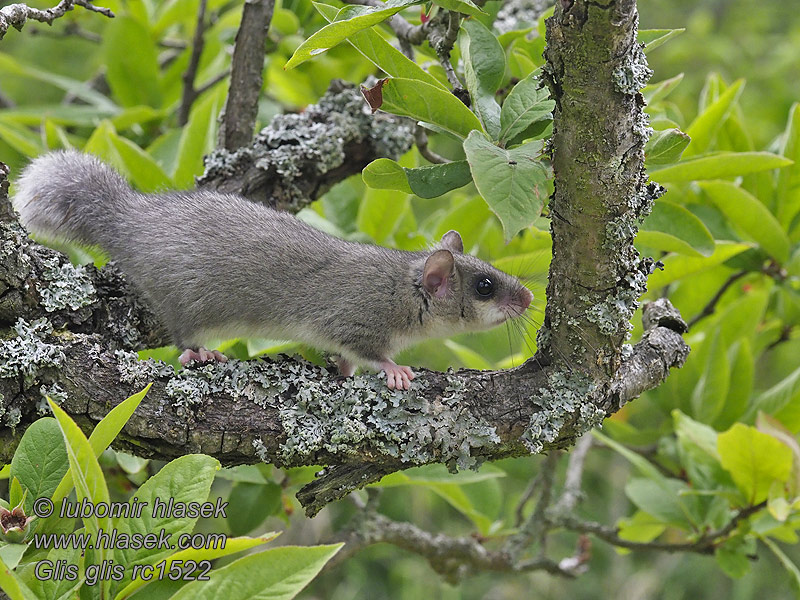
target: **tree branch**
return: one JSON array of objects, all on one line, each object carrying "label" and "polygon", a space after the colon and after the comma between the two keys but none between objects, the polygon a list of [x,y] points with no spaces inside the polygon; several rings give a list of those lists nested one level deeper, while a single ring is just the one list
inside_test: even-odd
[{"label": "tree branch", "polygon": [[177,120],[179,126],[184,126],[188,121],[189,114],[191,107],[198,95],[194,85],[196,75],[205,42],[204,36],[205,26],[205,15],[207,0],[200,0],[196,20],[196,27],[193,38],[190,60],[186,70],[183,75],[183,90],[181,103],[179,107]]},{"label": "tree branch", "polygon": [[718,302],[731,285],[741,278],[748,274],[749,271],[743,270],[731,275],[723,284],[720,288],[699,313],[689,321],[688,328],[691,329],[696,323],[705,318],[712,315],[715,311]]},{"label": "tree branch", "polygon": [[232,61],[230,87],[221,121],[218,137],[218,146],[232,152],[250,143],[255,129],[258,106],[258,100],[262,85],[262,75],[266,38],[274,7],[274,0],[247,0],[244,4],[241,23],[236,38]]},{"label": "tree branch", "polygon": [[591,534],[615,546],[635,550],[651,550],[669,552],[690,552],[702,554],[709,554],[714,552],[715,547],[732,533],[741,521],[750,517],[766,507],[766,501],[741,509],[721,528],[701,535],[697,540],[675,543],[654,541],[648,542],[642,542],[627,540],[619,537],[617,528],[590,521],[583,521],[569,515],[562,515],[553,523],[573,531]]},{"label": "tree branch", "polygon": [[33,20],[51,25],[54,20],[62,17],[76,5],[80,6],[90,11],[99,13],[110,18],[114,17],[113,12],[106,8],[94,6],[87,0],[61,0],[55,7],[48,9],[36,9],[20,3],[12,4],[0,9],[0,39],[1,41],[10,26],[21,31],[27,20]]},{"label": "tree branch", "polygon": [[410,523],[398,522],[373,511],[369,511],[343,536],[339,536],[340,541],[345,541],[345,546],[334,559],[335,565],[370,545],[380,543],[389,543],[424,557],[433,569],[449,582],[455,584],[465,577],[480,571],[509,572],[525,572],[543,570],[555,575],[573,577],[575,572],[561,567],[558,563],[544,557],[518,562],[502,550],[490,550],[480,540],[470,537],[453,537],[442,534],[433,534]]},{"label": "tree branch", "polygon": [[383,113],[372,115],[358,90],[350,84],[335,80],[318,104],[309,106],[300,114],[279,115],[255,137],[252,143],[233,152],[219,148],[206,158],[206,172],[198,181],[199,186],[227,193],[235,193],[282,210],[296,212],[324,193],[334,184],[362,170],[369,162],[379,157],[397,158],[411,147],[413,126],[406,120]]}]

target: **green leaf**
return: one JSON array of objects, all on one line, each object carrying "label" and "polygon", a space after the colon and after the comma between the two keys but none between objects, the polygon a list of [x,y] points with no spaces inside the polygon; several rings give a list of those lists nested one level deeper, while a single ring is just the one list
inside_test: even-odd
[{"label": "green leaf", "polygon": [[722,181],[709,181],[698,184],[724,215],[735,225],[750,236],[766,251],[783,264],[789,259],[790,241],[777,220],[762,202],[740,187],[730,182]]},{"label": "green leaf", "polygon": [[494,139],[498,138],[500,130],[500,107],[495,98],[495,94],[503,79],[505,71],[505,54],[496,37],[478,20],[467,20],[462,23],[459,46],[462,54],[465,80],[472,101],[471,106],[482,122],[485,130]]},{"label": "green leaf", "polygon": [[103,119],[84,146],[83,151],[97,156],[112,165],[130,180],[135,187],[145,192],[149,192],[171,187],[173,183],[158,165],[152,157],[134,143],[117,135],[111,122]]},{"label": "green leaf", "polygon": [[730,376],[730,367],[725,349],[718,329],[708,342],[710,346],[707,351],[706,363],[700,378],[692,393],[691,401],[694,417],[698,420],[705,423],[712,423],[722,410],[727,395]]},{"label": "green leaf", "polygon": [[433,3],[449,10],[466,14],[473,16],[478,16],[484,15],[488,14],[470,0],[433,0]]},{"label": "green leaf", "polygon": [[402,219],[405,211],[409,210],[409,200],[407,196],[399,202],[395,194],[388,191],[368,189],[359,205],[356,223],[358,230],[365,233],[378,243],[384,243],[393,235]]},{"label": "green leaf", "polygon": [[637,236],[636,241],[650,248],[681,253],[691,256],[711,256],[715,248],[714,240],[711,234],[701,220],[682,206],[660,198],[654,204],[652,212],[644,221]]},{"label": "green leaf", "polygon": [[[95,457],[99,457],[117,436],[147,393],[152,384],[148,384],[144,390],[133,395],[109,411],[106,415],[95,427],[88,441]],[[73,486],[72,474],[67,472],[53,493],[52,500],[54,504],[64,498],[71,490]]]},{"label": "green leaf", "polygon": [[407,7],[416,4],[420,4],[422,0],[396,0],[388,3],[386,8],[372,7],[346,7],[342,9],[347,16],[346,20],[336,20],[321,28],[300,44],[283,68],[288,70],[337,45],[350,36],[381,22]]},{"label": "green leaf", "polygon": [[625,487],[626,496],[640,509],[668,524],[683,528],[688,528],[692,522],[687,508],[684,504],[681,494],[689,489],[687,483],[674,479],[665,479],[660,481],[644,478],[634,478],[629,480]]},{"label": "green leaf", "polygon": [[[420,80],[448,91],[446,85],[430,74],[395,48],[379,34],[372,29],[366,29],[348,37],[347,41],[364,56],[388,75],[392,77]],[[329,23],[335,19],[338,11],[335,7],[318,2],[311,2],[317,10]]]},{"label": "green leaf", "polygon": [[260,484],[245,482],[238,482],[233,485],[228,499],[229,503],[229,508],[226,513],[226,520],[231,531],[235,535],[243,535],[255,529],[268,517],[278,512],[281,507],[282,488],[274,482],[269,482],[265,484]]},{"label": "green leaf", "polygon": [[463,103],[452,94],[444,91],[440,88],[420,81],[400,78],[389,78],[382,88],[383,99],[382,110],[421,121],[433,124],[462,139],[467,137],[474,130],[483,130],[480,121]]},{"label": "green leaf", "polygon": [[747,425],[736,423],[728,431],[718,434],[718,449],[723,467],[730,473],[737,486],[743,493],[749,505],[754,505],[766,500],[773,481],[787,482],[791,473],[792,454],[789,448],[773,437]]},{"label": "green leaf", "polygon": [[624,519],[620,519],[617,524],[619,537],[626,540],[640,542],[649,542],[655,539],[661,535],[667,527],[663,521],[638,509],[630,518]]},{"label": "green leaf", "polygon": [[728,428],[736,421],[740,419],[747,409],[753,387],[755,362],[752,352],[750,343],[747,338],[738,340],[728,353],[731,365],[731,378],[728,393],[722,413],[715,422],[715,426],[721,429]]},{"label": "green leaf", "polygon": [[672,413],[675,431],[679,439],[685,440],[702,450],[712,458],[719,461],[720,457],[717,447],[717,443],[718,433],[711,427],[692,419],[677,409],[673,409]]},{"label": "green leaf", "polygon": [[531,125],[538,122],[551,119],[555,102],[549,98],[549,92],[546,87],[541,87],[538,78],[541,70],[537,69],[515,85],[503,103],[500,118],[501,124],[500,141],[505,143],[523,132]]},{"label": "green leaf", "polygon": [[709,257],[698,258],[679,255],[670,255],[661,260],[664,264],[664,270],[658,270],[649,276],[648,283],[649,290],[658,289],[668,284],[691,275],[708,270],[743,252],[752,246],[747,244],[718,241],[713,254]]},{"label": "green leaf", "polygon": [[35,157],[42,153],[43,149],[40,140],[33,136],[30,130],[13,124],[0,121],[0,138],[15,150],[21,154],[29,158]]},{"label": "green leaf", "polygon": [[[143,535],[164,530],[174,545],[181,534],[191,532],[198,521],[197,517],[171,515],[164,511],[154,514],[156,498],[162,503],[171,501],[175,503],[206,502],[216,472],[219,468],[219,462],[210,456],[193,454],[189,454],[171,461],[141,486],[129,502],[145,503],[145,507],[139,518],[121,518],[117,524],[118,533]],[[116,547],[114,551],[114,558],[117,563],[126,565],[126,574],[123,581],[111,585],[125,586],[130,580],[130,568],[137,564],[154,564],[172,554],[173,550],[169,548],[128,548]]]},{"label": "green leaf", "polygon": [[645,44],[645,53],[656,48],[672,38],[684,32],[686,28],[680,28],[678,29],[661,29],[639,30],[637,36],[638,42]]},{"label": "green leaf", "polygon": [[[193,561],[197,563],[202,560],[211,560],[241,552],[273,540],[278,536],[280,532],[270,532],[254,538],[244,537],[227,538],[224,547],[195,549],[191,548],[178,551],[165,559],[164,572],[169,572],[170,567],[174,561]],[[134,591],[149,583],[138,577],[117,593],[114,600],[123,600],[131,596]],[[148,588],[148,594],[151,588],[152,586]]]},{"label": "green leaf", "polygon": [[173,178],[176,185],[181,188],[194,187],[194,176],[203,173],[203,157],[211,151],[216,146],[217,117],[222,106],[226,90],[225,86],[218,85],[191,108],[188,124],[183,127],[178,147],[178,159],[176,168]]},{"label": "green leaf", "polygon": [[153,107],[160,107],[162,100],[159,84],[160,72],[156,47],[147,29],[136,20],[125,16],[118,16],[107,25],[103,35],[106,70],[106,79],[115,97],[125,106],[147,105]]},{"label": "green leaf", "polygon": [[744,79],[739,79],[730,86],[723,94],[695,119],[686,131],[691,140],[691,142],[685,152],[685,156],[690,157],[707,151],[717,131],[727,117],[732,107],[736,102],[744,86]]},{"label": "green leaf", "polygon": [[121,169],[130,179],[137,189],[145,193],[159,191],[173,187],[172,181],[150,155],[133,142],[112,132],[110,139],[122,165]]},{"label": "green leaf", "polygon": [[767,291],[762,289],[753,289],[727,305],[716,320],[715,327],[720,333],[725,345],[728,346],[739,339],[744,338],[752,339],[762,320],[767,304],[769,295]]},{"label": "green leaf", "polygon": [[717,563],[726,575],[733,578],[741,578],[750,570],[750,560],[747,555],[746,549],[742,544],[734,548],[730,548],[728,543],[715,548],[715,558]]},{"label": "green leaf", "polygon": [[689,136],[685,133],[676,128],[655,131],[648,141],[645,149],[646,165],[672,164],[679,161],[684,151],[691,141]]},{"label": "green leaf", "polygon": [[115,113],[119,111],[119,107],[104,95],[91,88],[88,83],[76,80],[43,70],[19,60],[19,58],[0,52],[0,75],[6,73],[47,83],[59,88],[101,110]]},{"label": "green leaf", "polygon": [[209,581],[194,581],[179,590],[170,600],[216,600],[220,598],[229,597],[234,589],[239,598],[260,598],[272,600],[288,600],[295,597],[319,572],[328,560],[339,551],[343,544],[325,546],[303,547],[287,546],[268,550],[246,556],[211,572]]},{"label": "green leaf", "polygon": [[467,161],[463,160],[442,164],[413,168],[404,168],[408,183],[413,193],[422,198],[436,198],[452,190],[466,185],[472,181],[472,175]]},{"label": "green leaf", "polygon": [[22,543],[7,543],[0,541],[0,560],[8,569],[15,569],[19,564],[23,556],[29,545]]},{"label": "green leaf", "polygon": [[405,169],[395,161],[387,158],[379,158],[368,164],[362,171],[362,177],[364,184],[373,189],[385,189],[401,191],[410,194],[412,191],[407,178]]},{"label": "green leaf", "polygon": [[408,469],[404,471],[398,471],[385,476],[379,482],[370,485],[377,487],[419,486],[426,487],[431,484],[450,483],[461,485],[476,483],[506,476],[505,471],[486,462],[478,471],[460,471],[454,474],[449,472],[443,465],[432,464]]},{"label": "green leaf", "polygon": [[646,101],[647,105],[652,105],[664,99],[682,80],[684,76],[683,72],[669,79],[646,85],[641,91]]},{"label": "green leaf", "polygon": [[545,200],[548,195],[547,181],[549,176],[549,169],[539,158],[544,143],[540,141],[532,142],[510,150],[500,148],[492,143],[485,135],[479,132],[472,132],[464,143],[464,148],[476,187],[494,213],[500,218],[503,228],[506,242],[510,241],[516,233],[529,226],[539,217]]},{"label": "green leaf", "polygon": [[684,160],[679,163],[656,170],[650,168],[650,174],[652,179],[661,183],[719,179],[739,176],[762,171],[784,167],[793,164],[790,160],[780,156],[766,152],[717,152],[700,157]]},{"label": "green leaf", "polygon": [[[614,450],[625,458],[643,475],[649,479],[662,482],[667,479],[650,461],[608,437],[600,433],[596,430],[592,430],[591,434],[597,439]],[[662,487],[666,487],[665,483]]]},{"label": "green leaf", "polygon": [[777,201],[777,208],[776,212],[779,220],[784,226],[788,225],[800,210],[800,103],[795,103],[790,110],[789,117],[783,136],[783,146],[781,150],[781,154],[795,163],[791,166],[778,172],[776,195]]},{"label": "green leaf", "polygon": [[452,340],[443,340],[443,345],[452,352],[465,368],[487,370],[492,369],[496,366],[487,359],[483,354],[472,349],[464,345],[456,343]]},{"label": "green leaf", "polygon": [[[796,437],[778,420],[760,411],[756,421],[756,426],[758,430],[771,436],[778,440],[785,445],[791,450],[793,459],[792,464],[792,475],[788,489],[789,497],[795,497],[800,489],[800,445]],[[782,486],[777,486],[781,495],[785,495],[784,490]]]},{"label": "green leaf", "polygon": [[16,450],[11,463],[10,478],[16,478],[27,492],[24,509],[26,514],[31,515],[33,503],[39,497],[50,497],[69,468],[69,463],[62,433],[56,420],[52,418],[42,418],[34,422],[25,432]]},{"label": "green leaf", "polygon": [[34,594],[18,577],[12,570],[5,565],[0,558],[0,589],[7,594],[10,600],[38,600]]},{"label": "green leaf", "polygon": [[774,414],[778,412],[787,405],[800,401],[800,367],[770,388],[759,395],[752,404],[747,414],[751,418],[759,411],[769,414]]},{"label": "green leaf", "polygon": [[794,563],[780,548],[774,541],[764,536],[760,536],[761,541],[774,553],[784,567],[792,577],[793,587],[796,592],[800,591],[800,570]]},{"label": "green leaf", "polygon": [[[94,504],[109,502],[109,495],[105,479],[94,452],[89,442],[75,422],[56,404],[52,400],[48,399],[49,404],[60,427],[66,444],[66,448],[70,466],[70,473],[75,485],[76,495],[79,502],[85,499]],[[95,537],[100,528],[107,532],[109,520],[107,516],[100,517],[94,514],[83,519],[86,529]],[[100,549],[100,555],[105,554]]]}]

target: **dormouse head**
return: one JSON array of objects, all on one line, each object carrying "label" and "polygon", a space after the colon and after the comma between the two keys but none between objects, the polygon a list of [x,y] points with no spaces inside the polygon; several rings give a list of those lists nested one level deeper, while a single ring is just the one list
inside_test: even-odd
[{"label": "dormouse head", "polygon": [[452,230],[447,232],[426,259],[422,270],[421,287],[429,301],[428,308],[433,318],[445,321],[456,331],[478,330],[492,328],[508,319],[522,315],[529,306],[534,295],[514,277],[473,256],[463,253],[463,243],[459,233]]}]

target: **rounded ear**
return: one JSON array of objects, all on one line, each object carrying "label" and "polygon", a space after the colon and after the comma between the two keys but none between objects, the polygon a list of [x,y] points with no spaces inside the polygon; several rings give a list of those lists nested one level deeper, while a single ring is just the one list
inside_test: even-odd
[{"label": "rounded ear", "polygon": [[440,247],[452,251],[452,252],[463,253],[463,243],[460,235],[456,230],[451,230],[446,233],[443,236],[440,243]]},{"label": "rounded ear", "polygon": [[441,249],[432,253],[426,260],[423,271],[422,282],[423,287],[434,297],[441,298],[445,296],[449,288],[450,282],[450,278],[454,269],[454,258],[451,252],[446,249]]}]

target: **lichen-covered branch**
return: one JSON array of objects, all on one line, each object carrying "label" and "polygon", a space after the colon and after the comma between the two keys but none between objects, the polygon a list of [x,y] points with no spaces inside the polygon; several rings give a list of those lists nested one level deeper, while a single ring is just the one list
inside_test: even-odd
[{"label": "lichen-covered branch", "polygon": [[[546,314],[538,339],[540,349],[557,363],[570,364],[588,378],[587,401],[612,413],[625,401],[643,390],[637,386],[664,377],[664,365],[682,364],[688,350],[680,338],[686,324],[665,318],[664,326],[651,330],[634,349],[625,344],[639,297],[645,292],[648,275],[656,266],[652,259],[641,259],[633,244],[639,220],[648,214],[655,199],[664,192],[657,184],[649,183],[644,167],[644,148],[650,132],[640,90],[651,74],[637,36],[638,15],[635,0],[605,3],[578,0],[557,3],[555,13],[547,22],[544,76],[555,102],[553,134],[551,144],[556,189],[550,202],[553,254],[548,281]],[[669,352],[657,359],[647,351],[651,344]]]},{"label": "lichen-covered branch", "polygon": [[378,543],[389,543],[420,555],[426,559],[432,568],[451,584],[456,584],[464,578],[477,572],[526,572],[543,570],[555,575],[570,577],[576,575],[573,570],[545,557],[525,560],[516,560],[504,548],[492,549],[479,540],[472,537],[454,537],[429,532],[410,523],[394,521],[372,510],[366,509],[365,513],[356,522],[345,535],[338,538],[346,543],[340,556],[335,557],[337,563],[356,553],[367,546]]},{"label": "lichen-covered branch", "polygon": [[413,137],[413,125],[410,121],[385,114],[372,115],[356,87],[336,79],[317,105],[308,106],[301,114],[280,114],[257,135],[253,143],[233,151],[218,149],[206,158],[206,172],[198,181],[199,186],[228,193],[235,193],[282,210],[296,212],[321,195],[336,183],[360,171],[371,161],[380,157],[398,158],[410,148]]},{"label": "lichen-covered branch", "polygon": [[21,30],[27,21],[31,20],[46,23],[50,25],[57,19],[62,17],[77,5],[93,12],[97,12],[109,17],[114,18],[113,12],[106,8],[95,6],[88,0],[61,0],[55,7],[47,9],[36,9],[21,3],[16,3],[0,8],[0,41],[4,37],[9,27]]}]

